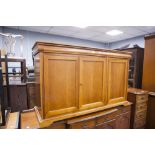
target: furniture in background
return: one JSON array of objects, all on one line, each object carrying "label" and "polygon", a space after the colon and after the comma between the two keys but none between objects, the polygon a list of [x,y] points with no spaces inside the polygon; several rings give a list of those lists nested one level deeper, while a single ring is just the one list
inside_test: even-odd
[{"label": "furniture in background", "polygon": [[[63,120],[55,122],[52,124],[44,128],[51,129],[129,129],[130,127],[130,118],[131,108],[131,104],[126,105],[128,106],[119,106],[111,109],[93,113],[81,116]],[[36,129],[41,128],[40,126],[34,110],[29,110],[31,111],[26,111],[21,113],[20,126],[21,129],[32,129],[32,128]],[[9,129],[9,124],[8,127]]]},{"label": "furniture in background", "polygon": [[[1,57],[3,58],[2,59],[3,67],[2,66],[3,75],[4,79],[3,77],[4,83],[5,81],[7,82],[15,84],[15,82],[18,83],[22,83],[20,82],[25,83],[26,81],[26,60],[24,58],[18,57],[9,57],[6,55]],[[17,66],[17,64],[20,64],[20,66]]]},{"label": "furniture in background", "polygon": [[[21,111],[27,109],[27,99],[26,82],[26,60],[22,58],[12,57],[7,57],[7,55],[1,57],[2,63],[3,82],[4,92],[4,102],[5,106],[10,108],[11,112]],[[21,64],[20,65],[20,67],[17,67],[17,63]],[[12,65],[14,64],[15,66]]]},{"label": "furniture in background", "polygon": [[149,129],[155,129],[155,93],[154,92],[150,92],[149,95],[148,107],[147,114],[147,121],[146,128]]},{"label": "furniture in background", "polygon": [[155,68],[155,35],[149,35],[145,37],[145,46],[144,59],[143,76],[143,89],[147,90],[152,93],[149,94],[149,99],[147,115],[147,128],[154,128],[155,130],[155,105],[154,107],[155,103],[154,95],[155,93],[155,72],[154,74]]},{"label": "furniture in background", "polygon": [[7,117],[8,119],[8,115],[10,111],[10,110],[6,104],[5,105],[5,101],[4,98],[5,100],[4,93],[3,78],[2,66],[2,62],[1,49],[0,52],[0,126],[4,126],[6,123]]},{"label": "furniture in background", "polygon": [[128,105],[127,96],[127,92],[128,66],[129,60],[131,56],[127,54],[113,53],[108,50],[83,47],[50,43],[37,42],[33,48],[36,85],[36,104],[40,104],[40,108],[35,107],[36,114],[38,118],[41,127],[45,127],[54,122],[62,120],[80,116],[97,112],[122,105]]},{"label": "furniture in background", "polygon": [[35,102],[36,102],[35,97],[35,82],[28,82],[26,83],[27,95],[27,99],[28,109],[35,108],[33,107],[37,106]]},{"label": "furniture in background", "polygon": [[155,66],[155,35],[150,35],[145,37],[145,47],[144,60],[143,75],[143,89],[148,90],[152,92],[155,92],[155,72],[154,74]]},{"label": "furniture in background", "polygon": [[132,103],[131,114],[131,121],[130,125],[131,125],[130,127],[134,129],[136,129],[145,128],[146,126],[146,118],[147,112],[148,98],[148,94],[149,92],[144,90],[133,88],[129,88],[128,91],[128,101],[132,102],[133,104]]},{"label": "furniture in background", "polygon": [[34,82],[35,81],[34,68],[35,67],[27,67],[27,82]]},{"label": "furniture in background", "polygon": [[118,49],[116,50],[127,52],[127,53],[130,52],[132,56],[132,58],[130,59],[129,66],[129,70],[128,81],[128,85],[129,87],[138,88],[142,88],[142,82],[143,68],[144,52],[144,48],[142,48],[136,45],[133,46],[135,47],[126,48],[128,47]]},{"label": "furniture in background", "polygon": [[4,93],[3,82],[2,67],[1,54],[1,50],[0,53],[0,126],[4,126],[6,121],[5,112],[4,97]]},{"label": "furniture in background", "polygon": [[4,85],[4,95],[5,105],[9,105],[10,109],[11,109],[11,112],[16,112],[28,109],[27,96],[27,88],[26,83],[21,83],[15,84],[17,83],[13,84],[13,83],[9,85],[9,104],[8,103],[8,95],[6,87],[6,85]]}]

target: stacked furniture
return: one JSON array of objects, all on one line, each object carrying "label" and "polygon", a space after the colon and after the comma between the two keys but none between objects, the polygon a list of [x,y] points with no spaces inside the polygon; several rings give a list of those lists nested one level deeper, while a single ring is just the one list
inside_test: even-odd
[{"label": "stacked furniture", "polygon": [[[80,128],[97,128],[98,124],[96,122],[98,117],[102,117],[102,124],[99,128],[115,128],[119,128],[119,123],[121,128],[129,128],[130,116],[130,104],[127,100],[128,72],[128,64],[131,56],[127,54],[113,53],[109,50],[100,49],[76,46],[58,44],[50,43],[38,42],[34,45],[33,49],[35,72],[35,85],[36,103],[38,106],[34,108],[34,110],[21,113],[21,125],[25,121],[37,119],[40,128],[49,128],[53,123],[65,122],[65,126],[68,128],[78,128],[72,125],[76,122],[83,122]],[[88,120],[93,120],[95,124],[91,126],[84,121]],[[109,120],[114,125],[107,125]],[[29,123],[25,122],[27,124],[27,128],[30,128]],[[30,119],[25,119],[26,117]]]},{"label": "stacked furniture", "polygon": [[133,104],[132,103],[131,114],[131,125],[130,123],[131,128],[136,129],[145,128],[146,126],[146,116],[147,112],[148,98],[148,93],[150,92],[139,89],[133,88],[129,88],[128,91],[128,101],[132,102]]},{"label": "stacked furniture", "polygon": [[143,76],[143,89],[150,91],[152,93],[149,93],[149,101],[148,105],[147,120],[147,128],[155,128],[154,118],[155,108],[155,94],[154,96],[155,88],[155,76],[154,72],[155,68],[155,35],[150,35],[145,37],[145,46],[144,59]]},{"label": "stacked furniture", "polygon": [[130,58],[129,69],[128,84],[129,87],[138,88],[142,88],[142,82],[143,68],[144,52],[144,48],[142,48],[138,46],[135,45],[134,47],[130,48],[124,48],[118,49],[119,51],[130,52],[132,56],[131,60]]}]

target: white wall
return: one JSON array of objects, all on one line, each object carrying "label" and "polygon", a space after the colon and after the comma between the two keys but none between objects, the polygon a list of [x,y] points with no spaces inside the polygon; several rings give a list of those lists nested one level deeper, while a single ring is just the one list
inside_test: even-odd
[{"label": "white wall", "polygon": [[143,48],[144,48],[144,36],[139,36],[141,37],[137,37],[129,39],[116,42],[109,44],[109,48],[112,49],[116,49],[126,45],[129,44],[135,45],[136,44]]},{"label": "white wall", "polygon": [[[69,37],[60,36],[56,35],[45,34],[41,33],[27,31],[15,29],[11,29],[6,27],[0,27],[1,30],[2,28],[2,32],[5,33],[22,34],[24,37],[24,45],[23,43],[24,57],[26,58],[27,66],[32,66],[32,47],[36,41],[46,41],[50,42],[61,43],[75,45],[91,47],[102,48],[106,48],[106,44],[98,42],[91,41],[87,40],[77,39]],[[20,40],[17,40],[15,48],[16,55],[19,56],[20,54]],[[4,42],[2,46],[0,43],[0,48],[4,47]],[[3,37],[0,37],[0,42],[2,38]]]}]

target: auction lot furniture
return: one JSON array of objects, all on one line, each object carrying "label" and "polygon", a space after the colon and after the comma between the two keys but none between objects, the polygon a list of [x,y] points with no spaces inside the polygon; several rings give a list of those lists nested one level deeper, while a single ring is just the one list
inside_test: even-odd
[{"label": "auction lot furniture", "polygon": [[110,50],[92,48],[59,44],[40,42],[36,42],[33,48],[35,77],[35,93],[36,99],[35,103],[37,106],[31,110],[25,111],[21,113],[20,122],[20,127],[23,128],[129,128],[130,124],[130,104],[127,100],[128,74],[129,60],[131,56],[127,54],[115,53]]},{"label": "auction lot furniture", "polygon": [[148,109],[147,112],[147,121],[146,128],[151,129],[155,129],[155,92],[150,92],[149,95]]},{"label": "auction lot furniture", "polygon": [[146,117],[147,113],[148,97],[148,93],[150,92],[139,89],[133,88],[129,88],[128,91],[128,101],[132,102],[133,104],[132,103],[131,114],[131,128],[137,129],[141,128],[145,128],[146,126]]},{"label": "auction lot furniture", "polygon": [[47,126],[52,123],[63,120],[105,110],[106,109],[128,104],[127,97],[128,73],[129,59],[131,56],[127,54],[113,53],[108,50],[91,48],[76,46],[58,44],[41,42],[36,42],[33,48],[35,76],[36,90],[36,97],[37,95],[36,104],[39,105],[40,103],[40,108],[35,107],[36,114],[38,118],[41,127]]},{"label": "auction lot furniture", "polygon": [[155,86],[155,72],[154,74],[155,68],[155,35],[149,35],[145,37],[145,46],[144,59],[143,76],[143,89],[147,90],[153,93],[149,93],[149,99],[147,115],[147,128],[154,128],[155,130],[155,118],[154,120],[155,114],[154,98]]},{"label": "auction lot furniture", "polygon": [[[131,104],[129,103],[128,105],[124,106],[120,106],[106,110],[89,114],[77,117],[72,118],[70,119],[66,119],[61,121],[57,121],[52,124],[49,124],[49,126],[42,128],[52,129],[129,129],[130,127],[130,118],[131,108]],[[36,114],[34,110],[29,110],[31,111],[26,111],[21,113],[21,117],[20,128],[23,129],[34,129],[41,128],[43,127],[40,127],[38,119]]]},{"label": "auction lot furniture", "polygon": [[130,52],[132,56],[131,60],[130,58],[129,67],[129,72],[128,83],[129,87],[138,88],[142,88],[142,82],[143,68],[144,52],[144,48],[142,48],[137,46],[135,47],[129,48],[119,49],[119,51],[124,51],[125,53]]}]

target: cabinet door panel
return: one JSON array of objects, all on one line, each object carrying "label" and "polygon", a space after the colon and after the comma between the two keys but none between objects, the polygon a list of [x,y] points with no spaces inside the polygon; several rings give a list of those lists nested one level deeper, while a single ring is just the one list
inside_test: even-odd
[{"label": "cabinet door panel", "polygon": [[115,103],[119,102],[124,101],[126,100],[127,88],[128,69],[128,60],[119,59],[111,58],[110,58],[108,62],[108,72],[109,76],[108,77],[108,103]]},{"label": "cabinet door panel", "polygon": [[95,107],[104,105],[105,101],[106,93],[105,87],[106,73],[106,59],[104,58],[96,57],[92,57],[86,56],[88,57],[81,57],[80,60],[80,108],[83,109],[95,108]]},{"label": "cabinet door panel", "polygon": [[47,54],[44,58],[45,64],[44,68],[45,84],[45,103],[45,113],[46,117],[48,117],[54,115],[61,114],[74,111],[77,110],[78,104],[77,102],[78,98],[78,75],[77,71],[78,61],[78,57],[74,56],[66,56],[56,55],[51,56]]}]

